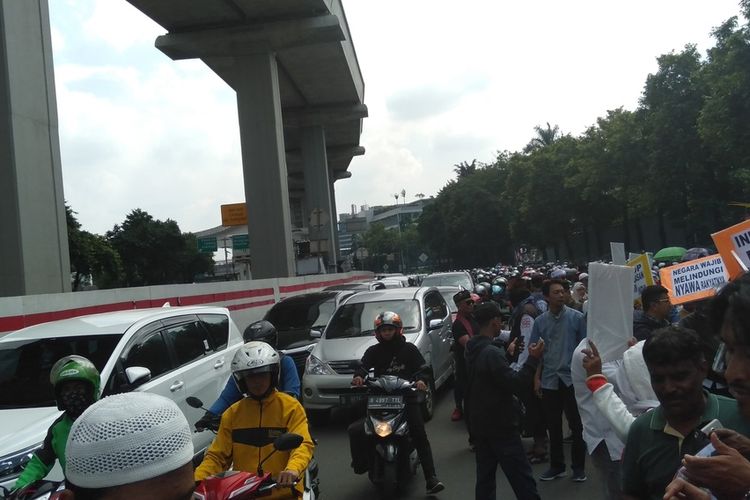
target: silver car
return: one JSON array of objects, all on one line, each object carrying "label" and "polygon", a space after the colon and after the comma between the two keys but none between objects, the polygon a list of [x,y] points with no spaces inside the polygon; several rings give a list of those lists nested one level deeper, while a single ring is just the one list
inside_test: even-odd
[{"label": "silver car", "polygon": [[451,340],[451,312],[439,290],[433,287],[386,289],[359,293],[349,298],[339,306],[308,358],[303,379],[303,403],[311,419],[324,420],[332,408],[351,405],[356,397],[348,390],[354,373],[366,349],[377,342],[374,333],[373,321],[380,312],[391,311],[398,313],[403,320],[405,339],[417,346],[431,370],[431,378],[423,411],[425,419],[431,418],[433,410],[433,393],[453,375],[453,359],[450,352]]}]

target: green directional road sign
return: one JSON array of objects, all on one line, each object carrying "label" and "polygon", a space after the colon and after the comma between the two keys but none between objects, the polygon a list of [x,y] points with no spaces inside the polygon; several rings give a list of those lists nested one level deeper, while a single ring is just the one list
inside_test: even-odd
[{"label": "green directional road sign", "polygon": [[236,235],[232,236],[232,246],[233,250],[245,250],[249,249],[249,236],[246,234]]},{"label": "green directional road sign", "polygon": [[217,245],[217,241],[216,237],[205,237],[197,239],[198,248],[199,252],[204,253],[211,253],[217,251],[218,247]]}]

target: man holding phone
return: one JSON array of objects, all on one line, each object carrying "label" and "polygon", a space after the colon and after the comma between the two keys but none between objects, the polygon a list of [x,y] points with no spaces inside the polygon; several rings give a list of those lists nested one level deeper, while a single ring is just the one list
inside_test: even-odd
[{"label": "man holding phone", "polygon": [[638,417],[630,428],[622,461],[623,494],[625,499],[646,498],[661,500],[664,496],[665,490],[680,467],[683,455],[696,453],[708,443],[707,436],[699,431],[716,418],[726,426],[745,434],[750,430],[750,425],[741,417],[736,401],[704,391],[702,385],[708,369],[699,338],[694,331],[676,327],[668,327],[656,331],[644,343],[643,354],[650,376],[653,389],[660,403],[659,407]]}]

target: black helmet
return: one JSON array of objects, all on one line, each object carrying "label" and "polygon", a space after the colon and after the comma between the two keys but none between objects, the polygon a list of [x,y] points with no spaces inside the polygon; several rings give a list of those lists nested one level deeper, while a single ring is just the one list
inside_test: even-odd
[{"label": "black helmet", "polygon": [[245,330],[243,334],[243,339],[245,343],[253,341],[261,341],[270,345],[275,349],[278,343],[278,334],[274,325],[266,320],[260,320],[249,325]]}]

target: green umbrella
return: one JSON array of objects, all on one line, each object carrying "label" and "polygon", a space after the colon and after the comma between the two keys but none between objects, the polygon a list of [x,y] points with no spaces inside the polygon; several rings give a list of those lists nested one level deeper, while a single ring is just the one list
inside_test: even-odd
[{"label": "green umbrella", "polygon": [[667,261],[679,262],[688,250],[682,247],[667,247],[658,251],[653,257],[654,260]]}]

